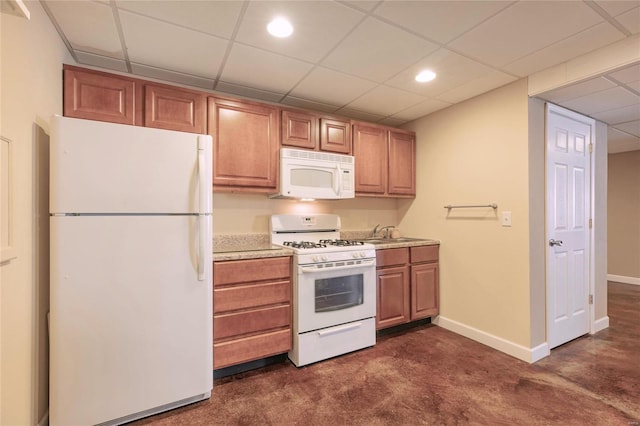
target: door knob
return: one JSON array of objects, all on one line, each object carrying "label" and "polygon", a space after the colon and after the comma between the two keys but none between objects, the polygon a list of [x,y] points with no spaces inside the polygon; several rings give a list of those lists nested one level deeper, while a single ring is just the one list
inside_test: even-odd
[{"label": "door knob", "polygon": [[562,246],[563,242],[562,240],[558,240],[550,239],[549,242],[549,246]]}]

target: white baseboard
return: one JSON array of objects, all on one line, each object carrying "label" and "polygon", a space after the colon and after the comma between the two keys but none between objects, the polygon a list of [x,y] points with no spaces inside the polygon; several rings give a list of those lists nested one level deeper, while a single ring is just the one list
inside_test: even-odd
[{"label": "white baseboard", "polygon": [[640,285],[640,278],[623,276],[608,274],[607,276],[607,280],[610,281],[618,282],[628,284]]},{"label": "white baseboard", "polygon": [[609,318],[610,317],[606,316],[604,317],[594,321],[592,328],[591,334],[594,334],[609,327]]},{"label": "white baseboard", "polygon": [[447,318],[440,315],[435,318],[433,323],[443,328],[466,337],[521,360],[529,363],[533,363],[549,355],[550,350],[546,342],[539,345],[533,348],[528,348],[499,337]]}]

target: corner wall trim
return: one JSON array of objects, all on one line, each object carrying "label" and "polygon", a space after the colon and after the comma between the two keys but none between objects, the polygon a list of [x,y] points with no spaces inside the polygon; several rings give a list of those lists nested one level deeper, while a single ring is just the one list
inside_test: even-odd
[{"label": "corner wall trim", "polygon": [[606,316],[594,321],[592,325],[592,330],[590,334],[594,334],[609,327],[609,318],[610,317]]},{"label": "corner wall trim", "polygon": [[607,280],[621,283],[637,285],[640,285],[640,278],[623,276],[608,274],[607,276]]},{"label": "corner wall trim", "polygon": [[528,348],[523,346],[456,321],[447,318],[440,315],[431,322],[443,328],[466,337],[521,360],[529,363],[533,363],[545,357],[549,356],[550,352],[547,341],[533,348]]}]

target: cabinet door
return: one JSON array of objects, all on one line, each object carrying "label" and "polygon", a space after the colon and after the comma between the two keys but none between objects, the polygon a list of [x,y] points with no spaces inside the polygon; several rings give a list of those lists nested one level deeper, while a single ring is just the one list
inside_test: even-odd
[{"label": "cabinet door", "polygon": [[317,148],[318,119],[315,115],[299,111],[282,110],[282,145],[311,149]]},{"label": "cabinet door", "polygon": [[321,118],[320,121],[320,150],[345,154],[351,154],[352,150],[351,143],[351,125],[349,121],[339,120],[335,119]]},{"label": "cabinet door", "polygon": [[132,125],[140,124],[136,118],[137,98],[139,82],[136,80],[98,72],[84,71],[66,66],[64,70],[64,95],[63,116]]},{"label": "cabinet door", "polygon": [[145,95],[145,126],[156,128],[196,133],[205,133],[206,113],[206,98],[204,94],[184,89],[167,87],[156,85],[146,84],[144,89]]},{"label": "cabinet door", "polygon": [[438,315],[438,263],[427,263],[425,264],[415,265],[411,266],[411,320],[415,320]]},{"label": "cabinet door", "polygon": [[277,184],[277,170],[279,133],[278,132],[278,109],[269,105],[250,102],[213,98],[209,98],[209,132],[213,137],[214,148],[213,185],[215,191],[275,192]]},{"label": "cabinet door", "polygon": [[393,131],[389,131],[389,140],[388,163],[389,167],[388,186],[388,192],[390,195],[411,196],[416,196],[416,192],[415,145],[415,135],[409,132]]},{"label": "cabinet door", "polygon": [[409,322],[410,317],[409,296],[409,269],[406,265],[402,267],[397,267],[381,269],[377,271],[377,305],[376,328],[380,329]]},{"label": "cabinet door", "polygon": [[355,124],[353,128],[354,134],[353,142],[354,144],[355,168],[355,190],[357,195],[382,195],[386,193],[387,181],[387,132],[384,128],[375,126],[369,126],[361,124]]}]

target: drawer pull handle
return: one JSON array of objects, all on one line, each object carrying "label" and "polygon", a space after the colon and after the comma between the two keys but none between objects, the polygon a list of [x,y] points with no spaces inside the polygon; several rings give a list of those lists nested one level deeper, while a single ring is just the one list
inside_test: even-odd
[{"label": "drawer pull handle", "polygon": [[331,329],[317,331],[317,334],[321,337],[327,336],[354,329],[358,328],[362,326],[362,322],[356,322],[358,323],[353,323],[342,326],[329,328]]}]

